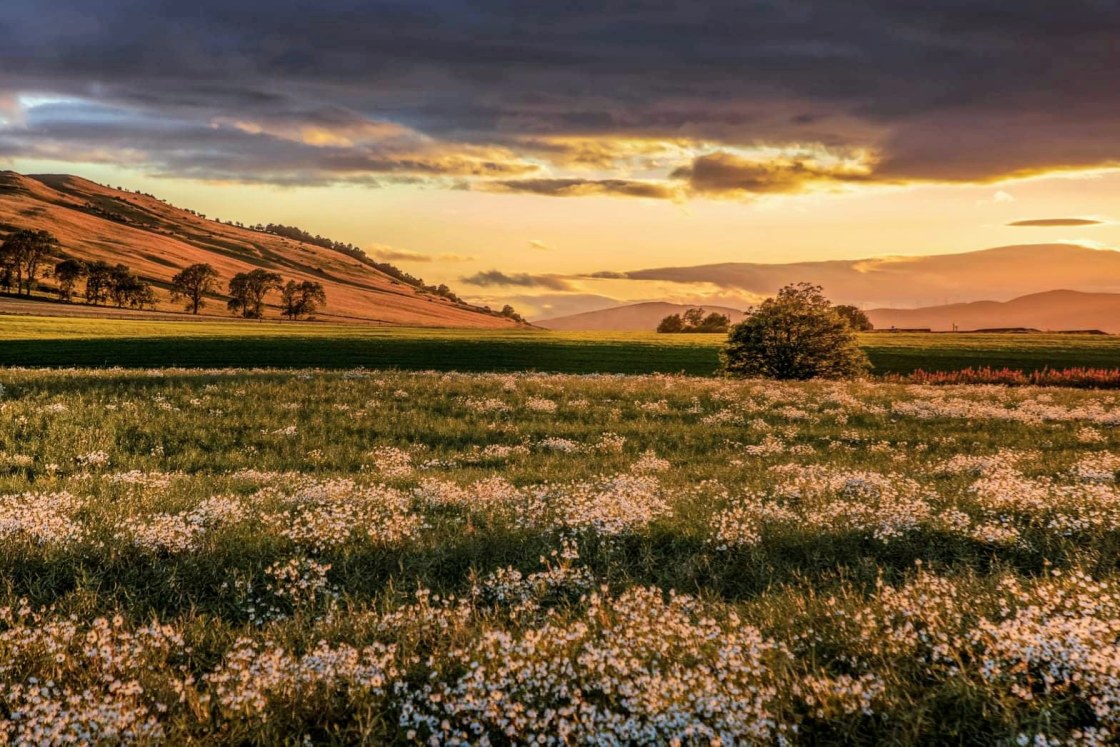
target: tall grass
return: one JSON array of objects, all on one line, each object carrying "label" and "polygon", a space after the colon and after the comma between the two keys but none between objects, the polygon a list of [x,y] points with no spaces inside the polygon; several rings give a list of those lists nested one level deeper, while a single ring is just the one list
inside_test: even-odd
[{"label": "tall grass", "polygon": [[524,743],[537,736],[575,743],[996,743],[1117,739],[1120,512],[1120,393],[1066,389],[931,386],[864,382],[784,384],[657,376],[146,369],[0,372],[0,730],[12,742],[265,743]]},{"label": "tall grass", "polygon": [[903,381],[911,383],[929,385],[965,385],[976,384],[1014,386],[1051,386],[1096,389],[1120,389],[1120,368],[1091,368],[1081,367],[1057,369],[1046,368],[1036,371],[1023,371],[1007,368],[968,368],[960,370],[929,372],[920,369],[908,375],[887,377],[890,381]]}]

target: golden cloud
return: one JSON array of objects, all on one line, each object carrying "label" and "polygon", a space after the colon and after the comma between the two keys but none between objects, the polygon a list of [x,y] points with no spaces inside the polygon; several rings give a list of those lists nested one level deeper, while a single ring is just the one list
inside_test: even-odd
[{"label": "golden cloud", "polygon": [[686,182],[691,193],[706,195],[779,194],[801,193],[816,188],[874,181],[873,172],[875,158],[869,151],[860,150],[838,155],[824,149],[808,150],[795,149],[789,152],[761,152],[740,154],[723,150],[699,156],[687,165],[675,169],[669,176]]},{"label": "golden cloud", "polygon": [[561,197],[612,196],[638,197],[653,199],[679,199],[681,195],[680,190],[674,186],[663,182],[622,179],[541,178],[520,179],[481,183],[477,188],[483,191],[530,194]]},{"label": "golden cloud", "polygon": [[1101,225],[1103,221],[1092,219],[1070,218],[1056,218],[1052,219],[1035,219],[1015,221],[1006,225],[1013,227],[1071,227]]},{"label": "golden cloud", "polygon": [[392,262],[408,262],[427,263],[435,261],[446,262],[458,262],[471,261],[476,258],[471,256],[452,254],[442,254],[434,255],[398,249],[384,245],[373,245],[366,250],[368,254],[379,261]]}]

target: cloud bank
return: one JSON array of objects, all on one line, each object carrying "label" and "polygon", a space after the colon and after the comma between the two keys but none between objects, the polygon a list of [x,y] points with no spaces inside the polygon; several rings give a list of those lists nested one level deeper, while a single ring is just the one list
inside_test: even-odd
[{"label": "cloud bank", "polygon": [[563,291],[572,289],[573,285],[565,278],[555,275],[537,275],[525,273],[506,273],[496,270],[490,270],[461,278],[461,282],[480,287],[492,287],[497,286],[531,288],[538,288],[556,291]]},{"label": "cloud bank", "polygon": [[516,5],[490,0],[393,3],[178,0],[7,0],[0,9],[0,157],[125,164],[154,173],[201,179],[288,184],[421,182],[445,187],[556,197],[607,196],[648,199],[735,198],[915,182],[987,182],[1059,171],[1120,166],[1120,98],[1113,93],[1120,62],[1120,14],[1111,0],[954,2],[927,5],[880,0],[776,0]]}]

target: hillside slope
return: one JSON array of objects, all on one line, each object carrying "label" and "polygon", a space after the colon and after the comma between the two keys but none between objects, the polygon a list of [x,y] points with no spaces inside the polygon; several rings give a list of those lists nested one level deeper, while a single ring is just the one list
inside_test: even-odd
[{"label": "hillside slope", "polygon": [[[166,290],[171,278],[182,268],[199,261],[211,264],[219,273],[221,289],[234,274],[260,268],[280,273],[285,279],[314,280],[323,283],[329,303],[316,317],[330,321],[379,322],[387,324],[450,327],[505,328],[516,326],[510,320],[438,297],[401,282],[347,254],[277,236],[209,220],[146,195],[116,190],[78,177],[60,175],[26,176],[11,172],[0,172],[0,238],[15,229],[45,229],[57,236],[65,254],[84,260],[126,264],[157,288],[160,309],[181,311],[182,307],[169,301]],[[204,313],[226,315],[224,297],[209,300]]]},{"label": "hillside slope", "polygon": [[954,324],[962,331],[991,328],[1005,328],[1022,327],[1050,331],[1075,330],[1097,330],[1120,335],[1120,294],[1106,293],[1088,293],[1066,290],[1056,290],[1016,298],[1005,302],[985,301],[910,309],[871,309],[867,314],[877,329],[897,328],[930,328],[934,330],[951,330]]},{"label": "hillside slope", "polygon": [[[658,325],[668,315],[681,313],[695,306],[677,304],[665,302],[646,302],[615,307],[607,309],[533,321],[536,325],[547,329],[575,331],[654,331]],[[726,315],[735,323],[743,319],[743,310],[719,306],[703,306],[705,313],[715,312]]]}]

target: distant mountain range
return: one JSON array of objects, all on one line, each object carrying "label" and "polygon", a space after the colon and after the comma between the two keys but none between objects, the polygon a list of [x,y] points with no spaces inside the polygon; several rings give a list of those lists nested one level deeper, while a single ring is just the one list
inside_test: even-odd
[{"label": "distant mountain range", "polygon": [[[166,290],[173,275],[193,263],[210,263],[218,272],[222,292],[233,275],[258,268],[273,270],[287,279],[319,281],[326,287],[327,306],[315,315],[322,320],[345,322],[374,322],[398,325],[510,328],[514,322],[473,306],[455,302],[397,278],[350,254],[291,238],[210,220],[191,211],[177,208],[153,196],[118,190],[74,176],[62,175],[25,176],[11,171],[0,171],[0,242],[11,231],[22,229],[48,230],[59,239],[64,254],[83,260],[125,264],[159,290],[159,310],[182,311],[182,304],[171,304]],[[211,299],[204,312],[226,317],[224,298]],[[275,308],[267,315],[277,316]]]},{"label": "distant mountain range", "polygon": [[1106,293],[1088,293],[1065,290],[1057,290],[1019,297],[1005,302],[987,301],[953,304],[914,309],[873,309],[866,312],[877,329],[900,328],[930,328],[934,330],[951,330],[955,326],[961,330],[1017,327],[1032,328],[1047,331],[1072,330],[1098,330],[1112,334],[1120,334],[1120,294]]},{"label": "distant mountain range", "polygon": [[1003,301],[1062,288],[1098,293],[1120,293],[1120,251],[1093,249],[1073,244],[1041,244],[1003,247],[957,254],[775,264],[732,263],[613,272],[595,273],[591,277],[715,285],[723,289],[743,291],[759,296],[769,296],[788,283],[805,281],[820,285],[833,302],[876,308],[912,308],[982,300]]},{"label": "distant mountain range", "polygon": [[[1032,328],[1047,331],[1076,330],[1097,330],[1120,335],[1120,293],[1092,293],[1064,290],[1055,290],[1027,295],[1007,301],[984,301],[932,306],[913,309],[878,308],[866,311],[876,329],[903,328],[927,328],[937,331],[949,331],[955,327],[962,331],[997,328]],[[653,331],[664,317],[692,307],[686,305],[651,302],[619,306],[609,309],[537,321],[538,325],[549,329],[570,330]],[[733,322],[741,320],[743,311],[720,307],[704,307],[708,311],[717,311],[731,316]]]}]

